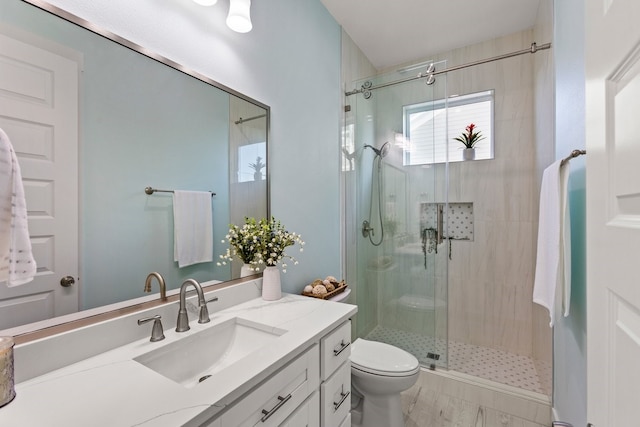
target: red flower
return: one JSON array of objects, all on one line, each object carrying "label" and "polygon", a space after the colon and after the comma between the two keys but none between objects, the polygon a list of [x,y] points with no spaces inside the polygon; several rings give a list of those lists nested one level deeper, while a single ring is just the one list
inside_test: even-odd
[{"label": "red flower", "polygon": [[465,128],[465,132],[459,137],[454,138],[454,139],[463,143],[466,148],[473,148],[478,141],[484,139],[484,136],[482,136],[480,131],[474,132],[476,125],[472,123]]}]

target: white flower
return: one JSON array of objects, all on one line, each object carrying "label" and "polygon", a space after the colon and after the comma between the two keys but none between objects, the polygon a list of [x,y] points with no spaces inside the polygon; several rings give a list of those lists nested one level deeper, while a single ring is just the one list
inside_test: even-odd
[{"label": "white flower", "polygon": [[287,231],[280,222],[271,217],[257,221],[253,218],[246,218],[245,223],[240,226],[231,225],[226,238],[230,247],[220,258],[223,264],[233,261],[234,256],[244,262],[254,266],[256,270],[263,264],[275,266],[282,262],[283,271],[286,272],[287,265],[283,262],[285,258],[289,258],[296,265],[298,260],[286,254],[286,248],[298,243],[301,247],[304,243],[300,234]]}]

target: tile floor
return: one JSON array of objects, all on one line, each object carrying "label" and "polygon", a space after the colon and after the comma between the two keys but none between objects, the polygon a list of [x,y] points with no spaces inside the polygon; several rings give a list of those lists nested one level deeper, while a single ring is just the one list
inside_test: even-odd
[{"label": "tile floor", "polygon": [[417,357],[421,363],[428,366],[431,361],[426,358],[427,352],[432,352],[442,355],[438,365],[446,366],[446,356],[448,353],[448,369],[485,379],[531,391],[549,396],[551,392],[551,379],[552,371],[550,363],[534,360],[528,357],[514,354],[500,350],[451,341],[447,352],[446,341],[414,333],[378,326],[368,335],[367,339],[385,342],[404,349]]},{"label": "tile floor", "polygon": [[466,400],[423,387],[420,383],[402,394],[403,411],[405,418],[405,427],[545,427],[550,424],[541,424],[519,417],[515,415],[482,405],[476,402]]}]

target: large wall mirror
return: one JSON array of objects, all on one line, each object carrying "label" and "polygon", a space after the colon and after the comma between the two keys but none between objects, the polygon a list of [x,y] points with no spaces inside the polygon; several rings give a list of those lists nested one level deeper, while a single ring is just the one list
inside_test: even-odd
[{"label": "large wall mirror", "polygon": [[[0,282],[0,330],[71,313],[142,298],[144,283],[149,272],[158,272],[165,278],[168,290],[179,288],[184,279],[228,281],[239,277],[240,265],[217,266],[216,259],[227,250],[223,240],[230,223],[241,223],[245,216],[268,217],[267,151],[270,107],[153,55],[117,36],[88,30],[91,25],[52,6],[21,0],[3,0],[0,5],[0,126],[10,137],[21,166],[29,213],[29,225],[39,274],[32,283],[10,288]],[[171,192],[144,193],[147,186],[158,189],[212,191],[214,261],[180,268],[174,260],[173,198]],[[70,286],[61,286],[61,280],[67,276],[76,282]]]}]

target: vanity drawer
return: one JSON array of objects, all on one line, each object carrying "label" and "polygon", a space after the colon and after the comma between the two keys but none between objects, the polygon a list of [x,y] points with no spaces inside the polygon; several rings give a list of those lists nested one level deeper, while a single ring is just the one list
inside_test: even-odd
[{"label": "vanity drawer", "polygon": [[293,412],[279,427],[320,427],[320,400],[319,393],[317,391]]},{"label": "vanity drawer", "polygon": [[258,426],[268,427],[280,425],[319,385],[319,351],[318,346],[314,344],[310,349],[278,371],[271,377],[251,391],[221,416],[221,427],[241,427]]},{"label": "vanity drawer", "polygon": [[326,380],[341,364],[348,360],[350,355],[351,331],[351,326],[350,321],[347,321],[321,339],[321,376],[322,380]]},{"label": "vanity drawer", "polygon": [[351,405],[351,366],[348,360],[326,381],[321,386],[321,397],[320,406],[322,426],[328,427],[339,426],[350,411]]}]

